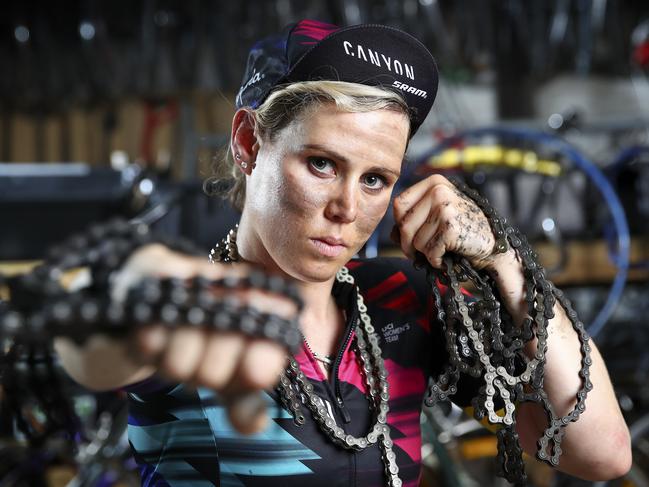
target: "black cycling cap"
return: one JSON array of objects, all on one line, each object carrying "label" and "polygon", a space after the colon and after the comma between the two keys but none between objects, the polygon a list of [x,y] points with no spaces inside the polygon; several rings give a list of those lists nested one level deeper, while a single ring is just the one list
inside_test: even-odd
[{"label": "black cycling cap", "polygon": [[260,40],[251,48],[241,88],[236,97],[236,108],[247,106],[257,109],[276,86],[302,81],[321,80],[343,81],[393,89],[403,97],[410,109],[411,135],[419,128],[433,105],[438,85],[438,72],[433,56],[423,44],[411,35],[392,27],[370,24],[341,28],[334,25],[311,20],[303,20],[285,27],[281,34]]}]

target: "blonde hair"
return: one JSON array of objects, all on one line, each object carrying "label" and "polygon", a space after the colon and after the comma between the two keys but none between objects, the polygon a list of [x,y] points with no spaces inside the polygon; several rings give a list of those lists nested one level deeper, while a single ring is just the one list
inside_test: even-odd
[{"label": "blonde hair", "polygon": [[[360,84],[325,80],[300,82],[282,86],[271,93],[261,106],[255,110],[251,110],[256,126],[256,134],[264,140],[272,141],[277,134],[295,120],[322,105],[332,103],[339,110],[347,112],[367,112],[386,109],[402,113],[409,117],[409,109],[403,98],[392,90]],[[229,146],[223,158],[214,164],[213,173],[204,183],[205,192],[209,195],[218,195],[228,199],[236,210],[242,211],[245,198],[245,177],[233,160]]]}]

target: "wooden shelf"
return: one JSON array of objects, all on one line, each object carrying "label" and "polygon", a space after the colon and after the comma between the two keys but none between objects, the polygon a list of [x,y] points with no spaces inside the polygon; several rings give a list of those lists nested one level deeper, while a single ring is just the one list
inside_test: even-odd
[{"label": "wooden shelf", "polygon": [[[615,278],[617,270],[610,260],[608,246],[605,241],[598,240],[596,241],[572,241],[567,244],[568,256],[565,268],[559,272],[549,276],[556,285],[607,284]],[[649,238],[635,238],[631,240],[630,258],[631,262],[649,261]],[[556,246],[544,243],[535,245],[535,249],[538,251],[541,261],[546,267],[550,267],[559,260],[559,250]],[[649,279],[649,269],[634,269],[629,271],[628,281],[640,281]]]},{"label": "wooden shelf", "polygon": [[[571,241],[567,243],[568,255],[565,268],[559,272],[548,275],[550,279],[559,286],[574,285],[585,285],[608,284],[615,278],[617,271],[614,265],[610,262],[607,243],[601,239],[594,241]],[[558,246],[547,243],[540,243],[533,246],[539,254],[540,262],[548,269],[559,262],[560,254]],[[631,239],[631,262],[649,261],[649,237]],[[649,281],[649,269],[636,269],[629,271],[628,281]],[[391,256],[404,256],[400,249],[393,248],[384,250],[380,255]]]},{"label": "wooden shelf", "polygon": [[0,261],[0,273],[6,276],[11,276],[28,272],[42,261]]}]

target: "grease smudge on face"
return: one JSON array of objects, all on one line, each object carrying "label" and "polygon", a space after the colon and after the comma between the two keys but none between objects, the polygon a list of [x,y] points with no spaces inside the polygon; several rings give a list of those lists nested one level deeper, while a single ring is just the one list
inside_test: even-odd
[{"label": "grease smudge on face", "polygon": [[[247,181],[246,198],[241,225],[247,225],[247,241],[241,242],[247,255],[267,267],[278,269],[297,279],[318,282],[333,278],[335,272],[357,253],[372,233],[387,209],[393,185],[400,170],[408,135],[408,121],[404,115],[393,111],[384,110],[362,113],[340,112],[332,105],[324,105],[307,114],[302,120],[296,120],[276,135],[273,141],[261,142],[257,158],[256,167]],[[334,256],[323,254],[314,243],[328,238],[344,240],[344,249]],[[377,191],[370,190],[366,181],[378,174],[389,174],[387,187]],[[317,171],[312,164],[313,157],[326,161],[326,172]]]}]

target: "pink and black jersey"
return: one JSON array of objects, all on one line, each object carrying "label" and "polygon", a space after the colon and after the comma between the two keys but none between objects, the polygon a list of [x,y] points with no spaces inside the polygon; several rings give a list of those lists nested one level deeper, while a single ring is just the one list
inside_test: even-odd
[{"label": "pink and black jersey", "polygon": [[[154,378],[129,387],[129,439],[141,472],[143,486],[327,486],[384,486],[383,466],[379,445],[374,445],[360,452],[345,450],[336,446],[321,432],[305,406],[306,424],[297,426],[274,390],[265,394],[271,419],[266,431],[248,436],[240,434],[228,423],[225,409],[214,392],[204,388],[195,389],[181,384],[167,384]],[[443,339],[432,313],[431,295],[423,272],[415,270],[409,261],[401,259],[353,260],[347,265],[364,299],[373,325],[379,335],[390,386],[389,414],[387,419],[404,486],[418,486],[421,467],[420,412],[429,377],[438,373],[447,360]],[[354,347],[355,337],[353,330],[358,316],[355,287],[336,281],[332,292],[340,307],[347,310],[347,327],[334,363],[330,381],[325,379],[314,357],[305,346],[296,357],[302,370],[314,385],[315,392],[324,402],[329,412],[346,432],[356,436],[365,436],[372,424],[373,417]],[[464,407],[475,393],[476,383],[461,382],[454,400]]]}]

